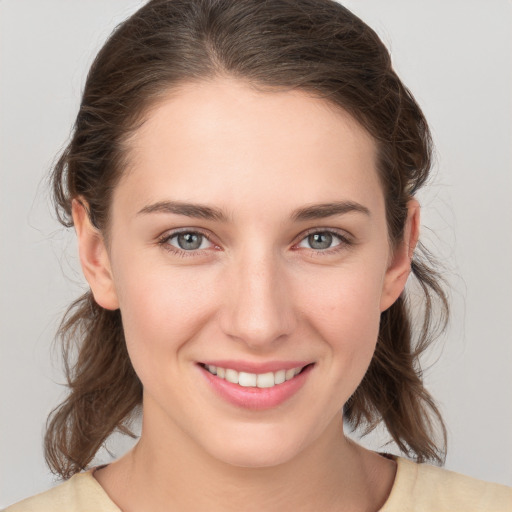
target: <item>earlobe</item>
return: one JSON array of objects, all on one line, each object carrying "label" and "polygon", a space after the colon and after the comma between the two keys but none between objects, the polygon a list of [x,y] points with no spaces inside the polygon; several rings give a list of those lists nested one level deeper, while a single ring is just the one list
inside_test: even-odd
[{"label": "earlobe", "polygon": [[100,306],[106,309],[113,310],[118,309],[119,305],[112,275],[109,257],[105,243],[104,238],[99,230],[93,226],[90,220],[85,200],[72,199],[72,212],[73,220],[78,240],[79,253],[82,269],[85,277],[89,284],[95,300]]},{"label": "earlobe", "polygon": [[414,251],[419,238],[420,226],[420,205],[416,199],[412,199],[407,203],[408,213],[402,241],[397,245],[385,275],[380,306],[381,312],[389,308],[398,298],[405,287],[406,282],[411,270],[411,263]]}]

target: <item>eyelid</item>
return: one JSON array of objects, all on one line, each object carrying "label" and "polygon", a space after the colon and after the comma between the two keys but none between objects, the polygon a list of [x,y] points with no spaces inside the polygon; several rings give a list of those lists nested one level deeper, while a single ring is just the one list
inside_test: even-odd
[{"label": "eyelid", "polygon": [[[291,247],[296,251],[306,251],[306,253],[313,257],[324,257],[335,256],[352,248],[355,243],[354,237],[349,233],[343,230],[327,227],[314,227],[302,233],[299,240]],[[324,249],[317,249],[305,247],[299,247],[299,244],[305,240],[309,235],[317,233],[328,233],[338,238],[339,243],[331,247]]]},{"label": "eyelid", "polygon": [[[352,235],[343,230],[329,227],[314,227],[302,232],[299,236],[297,241],[292,245],[294,249],[311,234],[320,233],[328,233],[338,238],[340,243],[330,248],[325,249],[301,248],[312,252],[319,255],[323,254],[327,255],[341,250],[346,247],[354,244]],[[183,256],[193,256],[208,250],[211,248],[206,249],[184,250],[169,244],[168,241],[182,233],[194,233],[202,235],[214,247],[219,248],[219,245],[214,242],[210,233],[201,228],[190,227],[186,227],[167,231],[158,237],[157,243],[167,250],[176,254]]]},{"label": "eyelid", "polygon": [[177,236],[182,233],[189,233],[202,235],[214,248],[219,246],[212,240],[212,236],[207,232],[201,228],[190,228],[180,228],[166,231],[161,235],[157,239],[158,245],[163,246],[165,249],[177,254],[188,255],[194,255],[197,253],[201,253],[209,249],[197,249],[188,251],[172,245],[168,243],[169,240]]},{"label": "eyelid", "polygon": [[307,237],[312,234],[319,233],[328,233],[336,236],[342,240],[347,243],[353,243],[353,236],[349,233],[347,231],[335,228],[329,227],[315,227],[307,230],[299,235],[297,243],[301,242],[303,240]]}]

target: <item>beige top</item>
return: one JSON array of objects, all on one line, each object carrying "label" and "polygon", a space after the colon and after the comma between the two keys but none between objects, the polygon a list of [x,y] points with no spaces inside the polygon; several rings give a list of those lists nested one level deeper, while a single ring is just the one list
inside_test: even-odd
[{"label": "beige top", "polygon": [[[512,512],[512,488],[497,484],[489,483],[427,464],[417,464],[401,457],[392,456],[397,463],[397,471],[394,484],[386,502],[379,512]],[[89,470],[75,475],[67,481],[48,491],[22,501],[7,508],[4,512],[121,512],[119,508],[114,504]]]}]

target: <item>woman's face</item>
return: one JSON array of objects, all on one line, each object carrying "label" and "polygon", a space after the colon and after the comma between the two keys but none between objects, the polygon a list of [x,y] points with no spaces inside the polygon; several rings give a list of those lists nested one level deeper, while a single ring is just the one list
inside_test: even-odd
[{"label": "woman's face", "polygon": [[[108,251],[97,241],[95,261],[86,272],[97,301],[106,308],[120,307],[130,359],[144,387],[144,432],[161,439],[179,436],[213,457],[238,466],[267,466],[286,462],[340,426],[342,407],[361,381],[370,362],[377,341],[380,313],[398,297],[407,278],[408,264],[404,251],[392,253],[388,238],[383,194],[376,171],[376,147],[371,137],[349,115],[301,92],[258,92],[239,81],[222,79],[187,86],[157,104],[130,141],[129,165],[114,193]],[[87,228],[80,228],[79,214],[75,213],[83,260],[87,258]],[[208,365],[217,367],[217,376],[208,371]],[[296,377],[293,368],[304,369]]]}]

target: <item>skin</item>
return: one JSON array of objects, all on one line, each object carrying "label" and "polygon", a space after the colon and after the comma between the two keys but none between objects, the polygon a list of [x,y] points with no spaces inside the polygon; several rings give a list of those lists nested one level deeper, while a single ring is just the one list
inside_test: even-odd
[{"label": "skin", "polygon": [[[121,310],[130,359],[144,387],[142,436],[133,451],[94,475],[123,512],[147,510],[338,510],[378,510],[389,494],[395,475],[395,463],[344,438],[341,409],[363,378],[375,350],[380,314],[400,296],[410,271],[410,261],[419,232],[419,205],[411,199],[403,242],[392,248],[388,235],[383,194],[376,170],[376,146],[370,135],[347,113],[302,92],[260,92],[235,79],[220,78],[183,87],[158,103],[129,142],[129,165],[114,192],[107,244],[102,234],[92,227],[82,205],[74,200],[73,211],[83,269],[97,302],[105,308]],[[315,363],[303,387],[286,402],[269,410],[252,411],[227,403],[208,387],[198,371],[197,361],[227,359],[252,361],[303,360]],[[227,221],[196,218],[163,211],[140,212],[154,204],[174,200],[199,203],[224,210]],[[315,203],[354,202],[368,210],[298,221],[289,218],[293,211]],[[181,257],[168,249],[180,250],[177,238],[169,238],[177,228],[207,234],[200,248]],[[330,250],[313,248],[309,231],[334,231]]]}]

